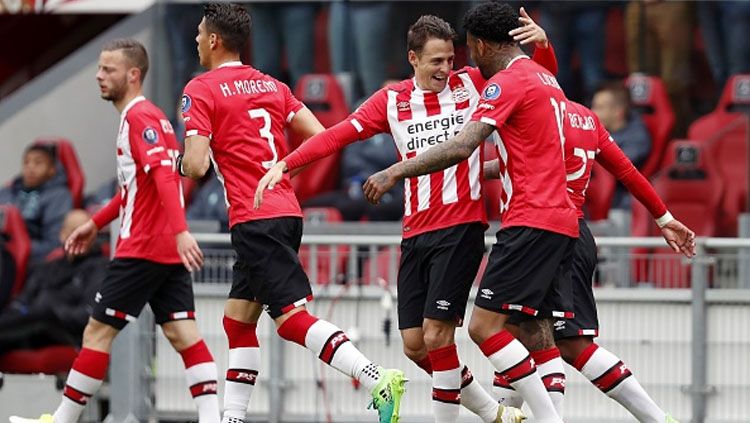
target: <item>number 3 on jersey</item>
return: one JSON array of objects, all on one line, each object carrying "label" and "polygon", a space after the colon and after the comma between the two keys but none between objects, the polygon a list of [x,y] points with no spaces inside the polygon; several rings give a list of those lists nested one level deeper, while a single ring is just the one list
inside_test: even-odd
[{"label": "number 3 on jersey", "polygon": [[274,137],[270,130],[271,128],[271,117],[267,110],[261,108],[257,109],[252,109],[247,111],[251,119],[263,119],[264,125],[259,129],[260,136],[267,140],[272,154],[272,160],[262,161],[262,166],[266,169],[270,169],[275,165],[278,160],[278,153],[277,153],[274,141]]}]

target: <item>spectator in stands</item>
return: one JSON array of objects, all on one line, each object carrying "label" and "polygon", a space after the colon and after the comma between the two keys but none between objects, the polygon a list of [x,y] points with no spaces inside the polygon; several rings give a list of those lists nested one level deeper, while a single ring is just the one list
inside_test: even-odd
[{"label": "spectator in stands", "polygon": [[744,1],[700,1],[697,6],[699,10],[697,14],[702,36],[705,43],[705,50],[714,80],[720,93],[730,75],[743,73],[750,73],[750,24],[750,2]]},{"label": "spectator in stands", "polygon": [[193,195],[191,202],[187,209],[186,216],[187,220],[214,220],[220,222],[220,226],[223,232],[228,232],[228,217],[227,213],[224,189],[223,185],[214,174],[211,167],[207,173],[202,179],[204,181]]},{"label": "spectator in stands", "polygon": [[[651,148],[651,141],[649,133],[640,116],[630,109],[630,92],[621,81],[603,83],[595,91],[592,101],[592,109],[626,155],[637,168],[644,164],[649,155]],[[613,201],[612,207],[623,209],[630,207],[630,195],[623,185],[618,184]]]},{"label": "spectator in stands", "polygon": [[362,89],[354,89],[353,102],[360,98],[366,98],[379,89],[387,76],[387,60],[386,55],[388,48],[384,40],[389,40],[389,34],[392,29],[390,17],[391,7],[391,2],[354,2],[343,0],[331,1],[328,24],[328,38],[331,58],[331,69],[334,74],[351,73],[353,78],[360,83]]},{"label": "spectator in stands", "polygon": [[[99,247],[95,247],[84,256],[70,257],[65,255],[41,265],[30,275],[22,291],[0,315],[0,354],[16,349],[34,348],[57,344],[79,345],[94,299],[95,294],[105,274],[108,258],[101,255]],[[75,228],[89,220],[89,213],[76,208],[67,213],[58,236],[62,243]]]},{"label": "spectator in stands", "polygon": [[625,26],[629,69],[631,73],[640,72],[659,77],[664,81],[676,116],[676,122],[673,136],[678,137],[685,137],[691,114],[689,87],[691,74],[690,57],[693,38],[693,5],[687,1],[631,0],[627,5],[625,11]]},{"label": "spectator in stands", "polygon": [[[609,2],[601,1],[590,1],[586,2],[572,1],[555,2],[548,1],[539,3],[542,25],[553,42],[559,66],[557,76],[560,85],[571,98],[588,103],[597,87],[604,79],[604,61],[606,25],[607,12],[610,6]],[[575,89],[575,78],[572,72],[573,68],[573,57],[577,50],[580,66],[582,85],[581,89]]]},{"label": "spectator in stands", "polygon": [[[255,68],[280,80],[288,82],[293,91],[300,77],[313,71],[315,52],[314,24],[319,5],[315,2],[259,2],[250,4],[252,20],[252,63]],[[289,78],[285,78],[282,71],[282,56],[286,58]]]},{"label": "spectator in stands", "polygon": [[57,162],[54,147],[49,145],[33,144],[24,151],[21,175],[12,181],[9,186],[0,190],[0,204],[5,203],[12,204],[18,208],[24,218],[31,241],[31,263],[43,260],[52,250],[61,245],[58,236],[66,213],[72,209],[72,199],[71,194],[67,186],[65,173]]}]

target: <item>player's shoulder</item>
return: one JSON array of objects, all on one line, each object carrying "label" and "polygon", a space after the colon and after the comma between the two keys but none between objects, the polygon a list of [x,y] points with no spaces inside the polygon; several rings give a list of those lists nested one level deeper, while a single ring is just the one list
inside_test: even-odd
[{"label": "player's shoulder", "polygon": [[162,110],[148,99],[144,99],[136,103],[130,108],[126,114],[126,118],[130,121],[140,120],[165,119],[165,115]]},{"label": "player's shoulder", "polygon": [[400,93],[403,92],[408,92],[414,89],[414,83],[413,79],[409,78],[401,81],[391,83],[382,88],[379,92],[387,93],[388,91]]}]

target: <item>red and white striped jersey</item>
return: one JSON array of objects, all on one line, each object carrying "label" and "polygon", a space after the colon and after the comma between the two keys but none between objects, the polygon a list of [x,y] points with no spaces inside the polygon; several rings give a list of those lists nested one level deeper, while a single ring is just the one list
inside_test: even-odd
[{"label": "red and white striped jersey", "polygon": [[[453,137],[470,119],[479,101],[479,91],[484,81],[477,68],[466,68],[449,74],[447,86],[439,93],[422,90],[416,84],[414,79],[405,80],[382,89],[373,95],[347,119],[358,131],[360,139],[367,139],[378,133],[390,133],[394,138],[401,160],[412,158]],[[477,148],[468,159],[441,171],[405,180],[405,210],[403,224],[403,237],[407,238],[426,232],[472,222],[487,222],[482,195],[482,148]]]},{"label": "red and white striped jersey", "polygon": [[619,147],[593,111],[582,105],[568,100],[563,134],[565,139],[565,159],[567,186],[568,194],[577,209],[578,218],[584,218],[583,207],[585,201],[586,190],[589,184],[594,160],[598,161],[605,169],[617,177],[649,210],[655,218],[663,216],[667,211],[666,207],[653,188],[648,182],[636,169]]},{"label": "red and white striped jersey", "polygon": [[579,229],[575,207],[567,194],[563,141],[566,98],[556,79],[543,67],[535,63],[526,56],[522,55],[513,59],[506,68],[488,80],[482,92],[482,97],[472,119],[493,126],[499,134],[497,142],[501,181],[503,187],[500,206],[502,227],[523,226],[546,230],[577,238]]},{"label": "red and white striped jersey", "polygon": [[211,157],[218,177],[224,187],[230,226],[253,220],[289,216],[302,217],[302,212],[287,174],[272,190],[265,192],[263,206],[256,210],[253,206],[254,195],[259,181],[276,162],[287,154],[287,144],[285,138],[285,129],[295,115],[304,105],[293,96],[288,86],[250,66],[237,62],[229,62],[213,70],[204,73],[191,80],[185,88],[182,100],[182,115],[185,122],[186,136],[199,135],[209,138]]},{"label": "red and white striped jersey", "polygon": [[[120,210],[120,229],[115,254],[115,258],[139,258],[161,263],[182,263],[177,251],[175,234],[169,221],[175,217],[165,213],[154,179],[147,174],[157,166],[168,166],[172,172],[176,172],[175,164],[179,149],[172,126],[160,109],[141,95],[132,100],[122,111],[117,139],[117,176],[122,200]],[[184,207],[182,195],[180,195],[180,204]],[[179,178],[174,177],[175,183],[180,184]]]}]

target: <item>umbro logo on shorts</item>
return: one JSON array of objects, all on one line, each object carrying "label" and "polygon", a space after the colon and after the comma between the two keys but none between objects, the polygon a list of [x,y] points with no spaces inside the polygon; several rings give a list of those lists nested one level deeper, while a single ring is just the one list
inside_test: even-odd
[{"label": "umbro logo on shorts", "polygon": [[555,329],[557,331],[564,330],[565,328],[566,321],[564,320],[559,320],[554,323]]},{"label": "umbro logo on shorts", "polygon": [[492,290],[488,289],[483,289],[482,288],[480,297],[490,300],[491,300],[494,293]]},{"label": "umbro logo on shorts", "polygon": [[102,297],[101,293],[99,292],[97,292],[95,296],[95,302],[98,303],[101,301]]},{"label": "umbro logo on shorts", "polygon": [[436,300],[437,307],[438,309],[443,310],[448,310],[451,303],[445,300],[438,300],[437,302]]}]

